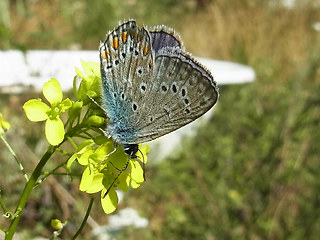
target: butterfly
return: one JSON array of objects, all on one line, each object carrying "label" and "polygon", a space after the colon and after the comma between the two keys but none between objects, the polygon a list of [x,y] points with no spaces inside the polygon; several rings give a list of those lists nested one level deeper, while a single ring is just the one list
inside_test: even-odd
[{"label": "butterfly", "polygon": [[106,133],[117,143],[122,144],[126,153],[133,158],[138,150],[138,144],[153,140],[171,132],[193,121],[205,113],[214,106],[218,98],[218,88],[211,73],[184,50],[180,37],[174,30],[163,25],[148,29],[144,27],[139,28],[134,20],[130,20],[121,24],[106,35],[106,40],[100,43],[99,51],[100,55],[102,86],[102,107],[110,121]]}]

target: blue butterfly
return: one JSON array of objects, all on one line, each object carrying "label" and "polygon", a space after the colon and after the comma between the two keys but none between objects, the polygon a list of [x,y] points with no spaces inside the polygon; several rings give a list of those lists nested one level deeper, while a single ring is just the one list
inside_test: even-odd
[{"label": "blue butterfly", "polygon": [[208,111],[218,100],[218,87],[210,72],[185,51],[179,36],[172,29],[162,25],[148,30],[146,27],[138,28],[134,19],[119,25],[115,30],[108,33],[105,41],[100,44],[100,54],[102,85],[102,107],[110,121],[106,132],[118,143],[123,145],[126,153],[131,157],[135,157],[138,147],[138,143],[146,142],[162,136],[175,130],[193,121]]}]

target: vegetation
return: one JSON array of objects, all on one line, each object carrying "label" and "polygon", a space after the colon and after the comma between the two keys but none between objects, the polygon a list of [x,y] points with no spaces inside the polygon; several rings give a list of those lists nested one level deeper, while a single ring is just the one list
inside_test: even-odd
[{"label": "vegetation", "polygon": [[[296,7],[286,9],[276,1],[243,0],[239,1],[224,0],[180,1],[142,1],[25,1],[23,17],[17,10],[15,4],[11,6],[11,25],[0,31],[0,39],[7,39],[1,47],[29,49],[34,48],[69,48],[76,45],[86,49],[97,49],[98,41],[102,40],[106,31],[113,28],[119,20],[132,17],[147,25],[164,24],[174,27],[181,35],[187,49],[195,55],[238,62],[252,66],[256,72],[256,82],[240,85],[220,86],[221,96],[209,123],[201,128],[194,139],[184,139],[180,155],[153,164],[151,158],[146,169],[147,180],[138,190],[127,193],[121,206],[132,206],[150,221],[149,226],[138,231],[130,227],[117,234],[119,239],[303,239],[317,239],[320,234],[320,204],[319,191],[320,153],[319,144],[320,88],[319,71],[320,33],[312,28],[318,19],[319,8],[313,5],[313,1],[296,1]],[[48,236],[48,223],[53,217],[68,221],[62,236],[70,236],[75,224],[81,222],[81,210],[88,202],[77,201],[77,205],[65,204],[63,198],[37,192],[27,206],[29,210],[22,218],[29,220],[19,227],[20,231],[34,229],[30,234]],[[29,141],[15,145],[21,156],[30,149],[36,153],[44,149],[40,136],[44,134],[21,117],[21,106],[30,96],[18,96],[23,100],[17,100],[16,96],[1,95],[0,108],[3,116],[11,125],[12,132],[8,132],[9,141],[21,135]],[[1,190],[4,198],[11,197],[7,202],[16,202],[23,178],[15,179],[17,168],[13,163],[3,162],[5,152],[1,144]],[[108,216],[102,214],[98,205],[93,211],[92,217],[104,224]],[[71,183],[60,177],[56,178],[77,196],[77,183]],[[50,212],[48,206],[59,206],[60,211]],[[33,166],[31,155],[22,160]],[[48,183],[50,191],[54,191],[55,183]],[[88,226],[84,238],[90,239]],[[65,211],[74,211],[74,215],[67,215]],[[26,166],[26,171],[33,168]]]}]

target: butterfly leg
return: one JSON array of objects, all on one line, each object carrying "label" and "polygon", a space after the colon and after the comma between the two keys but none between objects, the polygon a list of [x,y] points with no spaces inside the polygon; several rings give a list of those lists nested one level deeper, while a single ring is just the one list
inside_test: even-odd
[{"label": "butterfly leg", "polygon": [[90,100],[101,109],[103,110],[102,106],[93,98],[91,96],[87,95]]},{"label": "butterfly leg", "polygon": [[[116,152],[117,148],[117,144],[115,142],[114,144],[114,149],[104,157],[105,158],[101,160],[99,164],[105,163],[103,162],[111,155]],[[113,165],[111,162],[110,163]]]},{"label": "butterfly leg", "polygon": [[146,181],[145,170],[145,163],[144,156],[140,149],[137,150],[140,152],[143,159],[141,160],[140,158],[136,158],[139,159],[139,162],[143,170],[143,175],[144,181]]}]

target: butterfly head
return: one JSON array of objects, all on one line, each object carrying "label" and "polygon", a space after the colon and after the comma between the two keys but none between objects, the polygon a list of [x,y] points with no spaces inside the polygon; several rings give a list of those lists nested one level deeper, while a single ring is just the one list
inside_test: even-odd
[{"label": "butterfly head", "polygon": [[138,144],[125,144],[123,145],[125,153],[130,157],[128,158],[134,159],[132,158],[137,158],[136,153],[137,153],[139,149]]}]

